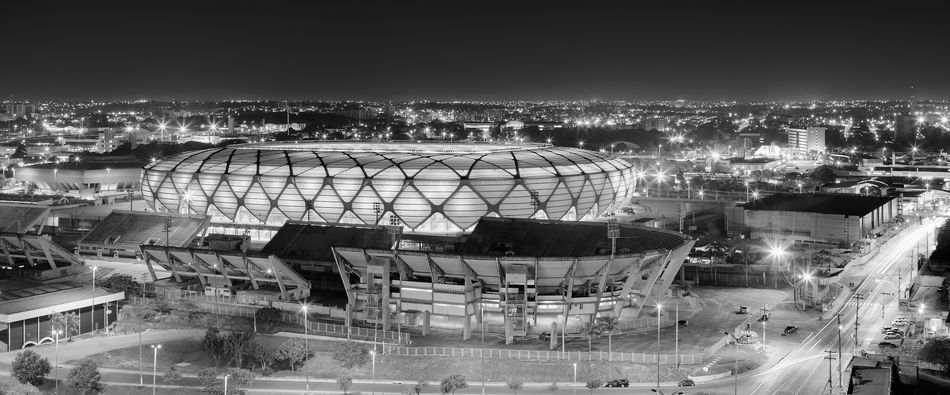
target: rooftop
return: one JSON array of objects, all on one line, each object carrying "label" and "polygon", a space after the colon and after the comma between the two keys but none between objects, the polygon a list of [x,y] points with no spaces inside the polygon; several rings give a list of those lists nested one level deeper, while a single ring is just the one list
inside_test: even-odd
[{"label": "rooftop", "polygon": [[103,303],[124,298],[124,294],[120,292],[114,293],[97,286],[94,292],[91,285],[69,282],[62,282],[46,284],[35,283],[23,280],[8,280],[0,283],[3,289],[2,298],[0,298],[0,322],[12,322],[24,319],[47,315],[55,311],[67,311],[80,307],[80,305],[89,306],[94,296],[97,303]]},{"label": "rooftop", "polygon": [[[119,245],[137,249],[140,244],[166,245],[166,234],[169,246],[184,247],[190,245],[194,237],[205,227],[210,220],[209,216],[179,216],[145,212],[135,212],[124,210],[114,210],[79,241],[79,245]],[[165,228],[167,220],[169,224],[168,232]]]},{"label": "rooftop", "polygon": [[0,233],[19,233],[21,234],[37,225],[41,224],[48,216],[50,211],[50,207],[42,207],[33,205],[19,204],[0,204]]},{"label": "rooftop", "polygon": [[390,249],[392,244],[392,238],[386,228],[380,226],[358,225],[342,225],[287,221],[261,251],[266,254],[272,254],[282,259],[330,262],[334,260],[331,250],[332,246],[378,249]]},{"label": "rooftop", "polygon": [[789,193],[776,193],[741,205],[746,210],[792,211],[797,212],[807,212],[823,214],[833,214],[863,216],[884,205],[895,198],[890,196],[870,196],[850,194],[820,193],[801,194]]},{"label": "rooftop", "polygon": [[503,144],[426,142],[422,143],[404,142],[375,142],[329,141],[321,142],[308,141],[304,142],[262,143],[243,144],[231,146],[232,148],[252,150],[261,150],[331,152],[376,153],[405,153],[424,154],[447,153],[480,154],[529,150],[540,148],[551,148],[550,144]]},{"label": "rooftop", "polygon": [[[508,219],[484,217],[478,223],[461,249],[463,255],[506,255],[510,252],[520,256],[557,257],[570,257],[600,255],[610,254],[611,242],[607,237],[607,224],[602,222],[582,222],[524,219]],[[617,240],[617,254],[629,254],[657,250],[671,250],[679,246],[686,240],[686,236],[678,233],[635,225],[620,224],[620,236]]]}]

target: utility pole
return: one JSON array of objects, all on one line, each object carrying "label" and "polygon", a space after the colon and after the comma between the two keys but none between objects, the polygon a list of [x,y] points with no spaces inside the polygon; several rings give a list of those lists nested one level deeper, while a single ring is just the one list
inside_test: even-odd
[{"label": "utility pole", "polygon": [[833,395],[834,391],[833,392],[832,371],[832,360],[836,358],[833,355],[833,350],[827,350],[828,356],[824,358],[829,360],[829,372],[828,381],[829,391],[829,395]]},{"label": "utility pole", "polygon": [[613,260],[616,252],[616,241],[620,236],[620,228],[619,224],[615,220],[611,220],[607,225],[607,236],[611,241],[611,260]]},{"label": "utility pole", "polygon": [[839,383],[839,389],[842,385],[842,358],[843,360],[842,352],[841,335],[841,331],[843,328],[840,321],[840,314],[836,314],[838,334],[838,361]]},{"label": "utility pole", "polygon": [[860,294],[855,294],[855,301],[856,299],[855,308],[855,315],[856,317],[854,327],[855,325],[854,342],[854,352],[857,353],[857,347],[859,340],[858,334],[859,320],[859,311],[861,300],[863,300],[864,296]]}]

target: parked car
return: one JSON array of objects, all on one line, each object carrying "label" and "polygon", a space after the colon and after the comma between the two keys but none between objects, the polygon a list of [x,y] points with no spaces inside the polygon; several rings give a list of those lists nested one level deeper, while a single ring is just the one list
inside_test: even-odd
[{"label": "parked car", "polygon": [[688,387],[695,386],[695,384],[694,380],[688,378],[683,380],[682,380],[676,384],[680,387]]},{"label": "parked car", "polygon": [[887,332],[895,330],[895,328],[890,326],[886,326],[882,328],[881,332],[883,333],[887,333]]},{"label": "parked car", "polygon": [[782,334],[783,336],[796,333],[798,329],[798,327],[794,325],[790,325],[786,326]]},{"label": "parked car", "polygon": [[678,323],[678,325],[683,326],[688,326],[689,324],[688,320],[679,320]]},{"label": "parked car", "polygon": [[629,387],[629,380],[625,378],[619,378],[621,379],[616,379],[608,381],[605,385],[605,387]]},{"label": "parked car", "polygon": [[903,339],[903,335],[898,332],[890,332],[886,334],[885,333],[884,338],[886,340],[899,340]]},{"label": "parked car", "polygon": [[539,333],[538,336],[539,340],[544,341],[549,341],[551,338],[551,333],[546,331]]},{"label": "parked car", "polygon": [[898,346],[897,344],[885,341],[883,341],[879,343],[878,346],[883,349],[886,348],[890,348],[895,349],[893,348],[898,348]]},{"label": "parked car", "polygon": [[739,306],[739,310],[738,310],[737,314],[747,314],[749,309],[748,306]]}]

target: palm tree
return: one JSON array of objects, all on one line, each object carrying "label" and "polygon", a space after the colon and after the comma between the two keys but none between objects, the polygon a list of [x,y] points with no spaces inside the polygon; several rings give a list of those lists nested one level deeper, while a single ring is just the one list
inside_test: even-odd
[{"label": "palm tree", "polygon": [[606,333],[608,336],[608,361],[610,361],[612,350],[612,334],[619,331],[619,319],[612,315],[605,315],[598,318],[600,322],[599,324],[601,333]]},{"label": "palm tree", "polygon": [[600,327],[593,322],[587,322],[582,326],[581,332],[588,340],[589,361],[592,359],[592,339],[600,334]]}]

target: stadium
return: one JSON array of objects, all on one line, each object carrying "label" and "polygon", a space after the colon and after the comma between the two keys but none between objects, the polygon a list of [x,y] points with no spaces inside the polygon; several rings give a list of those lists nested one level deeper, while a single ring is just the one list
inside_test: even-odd
[{"label": "stadium", "polygon": [[480,217],[529,218],[575,221],[596,218],[626,201],[636,182],[632,165],[625,161],[587,150],[536,144],[490,144],[383,142],[289,142],[249,144],[187,152],[163,158],[146,166],[142,174],[143,195],[151,210],[183,214],[211,215],[211,232],[237,234],[249,230],[254,239],[268,239],[288,220],[351,224],[400,225],[410,232],[453,234],[472,230]]}]

